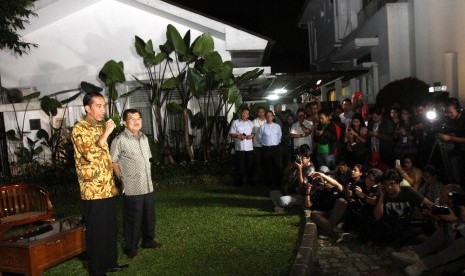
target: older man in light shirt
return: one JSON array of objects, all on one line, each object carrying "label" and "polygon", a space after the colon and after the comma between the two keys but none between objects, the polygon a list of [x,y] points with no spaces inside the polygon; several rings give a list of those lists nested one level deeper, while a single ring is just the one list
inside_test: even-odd
[{"label": "older man in light shirt", "polygon": [[253,139],[255,135],[253,132],[253,124],[249,119],[248,121],[250,110],[246,107],[242,110],[240,118],[233,121],[229,133],[230,137],[234,140],[235,146],[235,162],[236,170],[235,175],[236,181],[236,185],[241,186],[244,182],[244,177],[247,184],[253,184],[253,173],[252,169],[253,153]]},{"label": "older man in light shirt", "polygon": [[278,124],[273,122],[274,118],[274,113],[270,110],[268,110],[265,115],[266,119],[266,123],[261,126],[258,133],[258,139],[262,145],[262,149],[264,172],[264,176],[265,184],[271,186],[279,189],[282,175],[282,153],[280,145],[282,136],[281,128]]}]

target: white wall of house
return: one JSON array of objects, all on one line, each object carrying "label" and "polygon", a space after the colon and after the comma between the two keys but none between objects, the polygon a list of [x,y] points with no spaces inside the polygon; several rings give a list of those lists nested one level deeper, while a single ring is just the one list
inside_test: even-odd
[{"label": "white wall of house", "polygon": [[[250,66],[260,67],[268,40],[159,0],[43,0],[39,0],[36,4],[38,18],[31,18],[31,23],[22,34],[26,41],[39,44],[39,48],[31,50],[28,55],[16,56],[9,52],[0,52],[0,71],[2,86],[9,88],[34,86],[44,96],[58,91],[77,88],[82,80],[104,87],[98,78],[98,73],[105,63],[111,59],[124,62],[127,81],[132,81],[134,76],[145,79],[146,73],[141,60],[134,49],[134,40],[135,34],[145,40],[152,39],[155,51],[159,52],[158,46],[166,42],[166,29],[168,24],[173,24],[182,36],[189,30],[191,31],[191,42],[202,33],[211,33],[217,50],[224,60],[232,60],[232,51],[238,58],[235,63],[238,68],[241,62]],[[72,125],[81,118],[84,111],[82,107],[82,99],[78,98],[71,105],[67,119],[67,124]],[[46,121],[45,115],[36,104],[35,111],[28,111],[26,117],[31,118],[41,118]],[[4,112],[6,130],[15,128],[12,112]],[[69,98],[73,93],[61,95],[59,99]],[[247,58],[241,57],[240,52],[247,52]],[[128,86],[122,85],[123,90]]]}]

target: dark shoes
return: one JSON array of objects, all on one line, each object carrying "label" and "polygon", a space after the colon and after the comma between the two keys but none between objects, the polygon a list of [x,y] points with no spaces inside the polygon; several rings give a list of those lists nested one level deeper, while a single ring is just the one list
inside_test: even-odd
[{"label": "dark shoes", "polygon": [[134,257],[138,256],[138,254],[137,250],[133,250],[133,251],[125,253],[126,255],[129,259],[133,259]]},{"label": "dark shoes", "polygon": [[152,241],[152,242],[141,246],[144,248],[148,248],[157,249],[161,247],[162,245],[162,244],[155,241]]},{"label": "dark shoes", "polygon": [[128,268],[129,265],[127,264],[123,265],[118,265],[112,268],[108,269],[107,268],[107,273],[118,272],[122,271]]}]

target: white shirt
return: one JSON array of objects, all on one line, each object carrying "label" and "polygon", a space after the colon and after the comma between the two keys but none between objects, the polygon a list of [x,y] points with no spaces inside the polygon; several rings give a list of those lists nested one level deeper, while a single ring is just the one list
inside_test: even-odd
[{"label": "white shirt", "polygon": [[258,140],[258,134],[260,126],[266,123],[266,119],[261,120],[258,118],[257,118],[253,120],[253,132],[255,135],[253,139],[253,146],[256,147],[261,147],[262,145]]},{"label": "white shirt", "polygon": [[[309,135],[304,137],[294,138],[294,148],[297,148],[304,144],[306,144],[310,147],[311,151],[313,148],[313,143],[312,145],[313,137],[313,133]],[[297,121],[291,126],[290,133],[293,134],[304,134],[304,132],[301,127],[299,122]],[[305,119],[302,124],[303,124],[303,126],[311,130],[313,130],[313,122],[309,121]]]},{"label": "white shirt", "polygon": [[[238,134],[244,134],[248,135],[252,134],[253,128],[253,123],[249,120],[244,121],[240,119],[235,119],[237,120],[234,120],[231,126],[230,131],[229,133]],[[253,151],[253,140],[251,139],[246,139],[242,140],[239,138],[234,138],[235,146],[235,150],[238,151]]]},{"label": "white shirt", "polygon": [[348,115],[346,116],[343,111],[343,113],[339,114],[339,118],[340,118],[342,125],[343,123],[346,127],[349,126],[350,126],[352,118],[354,114],[354,112],[350,111]]}]

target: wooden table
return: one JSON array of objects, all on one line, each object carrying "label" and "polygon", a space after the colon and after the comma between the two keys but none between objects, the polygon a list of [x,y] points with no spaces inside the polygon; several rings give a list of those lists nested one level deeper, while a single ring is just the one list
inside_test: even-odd
[{"label": "wooden table", "polygon": [[59,220],[52,223],[43,225],[32,230],[9,238],[5,240],[0,241],[0,271],[5,272],[19,273],[32,276],[39,275],[46,269],[84,252],[86,248],[85,243],[85,227],[81,221],[81,217],[76,216]]}]

